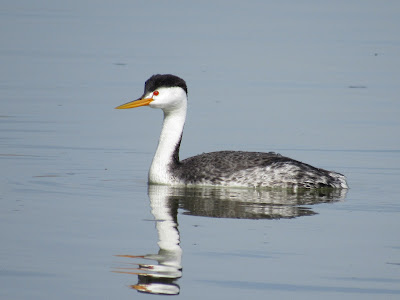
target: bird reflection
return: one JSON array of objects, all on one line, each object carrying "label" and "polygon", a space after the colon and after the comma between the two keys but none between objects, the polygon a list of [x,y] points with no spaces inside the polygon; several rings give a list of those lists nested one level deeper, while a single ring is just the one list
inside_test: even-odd
[{"label": "bird reflection", "polygon": [[[253,219],[269,219],[292,218],[303,216],[310,216],[316,214],[309,206],[315,204],[339,201],[345,199],[347,190],[341,189],[298,190],[278,189],[263,190],[213,187],[179,187],[156,185],[149,185],[148,193],[150,200],[150,205],[157,229],[159,250],[157,254],[137,255],[116,255],[117,257],[134,259],[134,267],[127,268],[119,267],[112,272],[129,274],[138,276],[138,282],[130,287],[140,292],[153,294],[176,295],[180,293],[180,286],[176,283],[182,275],[182,249],[180,245],[177,216],[179,208],[183,214],[197,216],[220,218]],[[153,262],[148,264],[136,262],[140,260],[147,260]]]},{"label": "bird reflection", "polygon": [[177,220],[178,202],[169,198],[167,187],[161,186],[149,186],[149,192],[151,211],[154,217],[158,234],[158,242],[159,250],[157,254],[137,255],[116,255],[122,257],[151,260],[157,262],[157,264],[137,264],[138,268],[119,268],[113,272],[138,275],[138,283],[130,287],[144,293],[174,295],[179,294],[180,287],[174,282],[182,276],[182,269],[181,262],[182,250],[180,246],[180,240]]}]

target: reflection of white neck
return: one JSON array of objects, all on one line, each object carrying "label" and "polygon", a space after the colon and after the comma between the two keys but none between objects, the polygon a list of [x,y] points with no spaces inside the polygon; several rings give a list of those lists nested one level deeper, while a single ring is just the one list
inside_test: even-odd
[{"label": "reflection of white neck", "polygon": [[181,107],[171,111],[164,111],[164,117],[163,126],[157,149],[150,168],[149,175],[149,182],[152,183],[165,184],[172,183],[173,179],[170,173],[169,166],[173,160],[173,156],[177,146],[181,138],[186,117],[186,105],[182,105]]},{"label": "reflection of white neck", "polygon": [[152,213],[156,221],[156,227],[158,232],[159,240],[158,244],[161,250],[164,250],[165,257],[162,260],[162,264],[173,267],[179,270],[181,269],[181,260],[182,250],[180,246],[180,238],[176,223],[169,206],[168,205],[168,187],[153,185],[149,187],[149,194],[151,205]]}]

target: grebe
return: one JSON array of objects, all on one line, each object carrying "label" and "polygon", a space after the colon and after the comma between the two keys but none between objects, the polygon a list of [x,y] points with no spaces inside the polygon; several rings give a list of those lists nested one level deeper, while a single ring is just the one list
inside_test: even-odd
[{"label": "grebe", "polygon": [[202,185],[248,187],[264,187],[301,188],[322,188],[326,187],[339,188],[348,188],[345,176],[339,173],[318,168],[272,152],[264,153],[260,152],[222,151],[206,153],[182,160],[179,159],[179,152],[187,109],[187,86],[184,80],[174,75],[168,74],[157,74],[149,78],[145,83],[144,94],[138,99],[116,107],[118,109],[125,109],[146,106],[163,109],[164,115],[163,125],[157,149],[150,168],[148,178],[149,184],[183,185]]}]

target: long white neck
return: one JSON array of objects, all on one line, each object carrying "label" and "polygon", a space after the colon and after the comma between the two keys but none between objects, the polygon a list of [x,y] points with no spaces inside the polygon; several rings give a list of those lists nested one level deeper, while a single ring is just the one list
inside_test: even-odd
[{"label": "long white neck", "polygon": [[181,138],[186,117],[187,104],[185,103],[179,107],[169,111],[164,110],[164,118],[163,125],[157,149],[150,168],[149,175],[149,183],[168,184],[174,180],[170,170],[171,163],[173,163],[173,156],[176,149],[177,148]]}]

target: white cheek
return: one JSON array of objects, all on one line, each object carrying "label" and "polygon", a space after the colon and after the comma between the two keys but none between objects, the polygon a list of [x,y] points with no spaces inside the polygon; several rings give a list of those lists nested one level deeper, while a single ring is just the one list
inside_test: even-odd
[{"label": "white cheek", "polygon": [[153,97],[153,101],[151,102],[150,102],[149,106],[152,108],[163,108],[165,104],[165,102],[162,98],[158,97]]},{"label": "white cheek", "polygon": [[184,99],[186,95],[184,91],[182,89],[178,88],[160,88],[159,90],[158,88],[159,94],[160,95],[153,95],[153,93],[149,93],[149,98],[152,97],[153,101],[148,105],[152,108],[158,108],[169,111],[174,110],[175,110],[181,107]]}]

